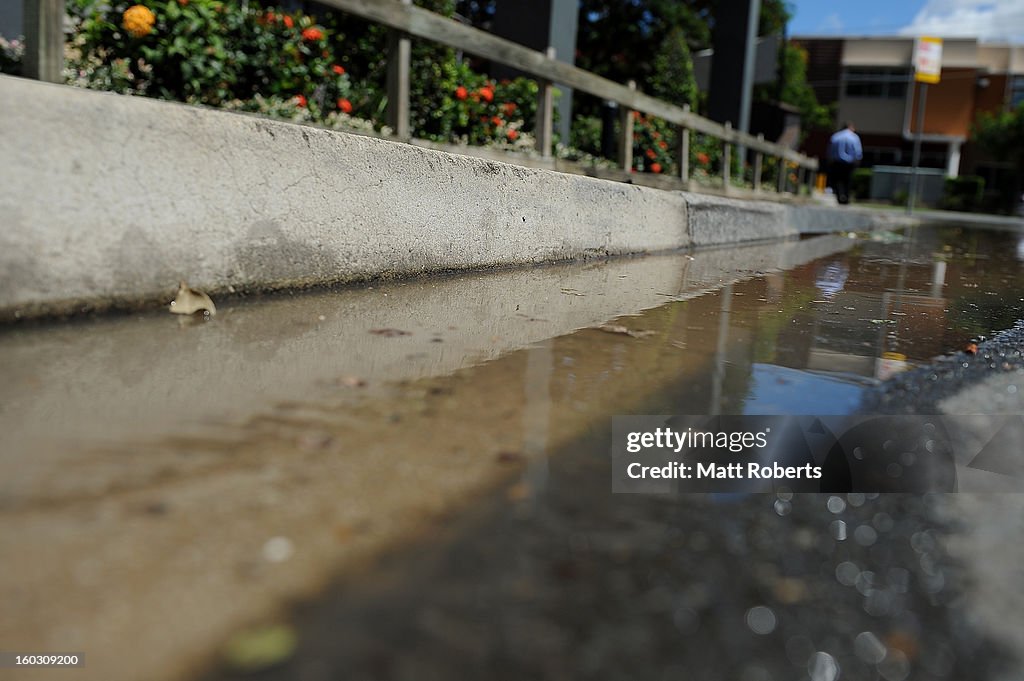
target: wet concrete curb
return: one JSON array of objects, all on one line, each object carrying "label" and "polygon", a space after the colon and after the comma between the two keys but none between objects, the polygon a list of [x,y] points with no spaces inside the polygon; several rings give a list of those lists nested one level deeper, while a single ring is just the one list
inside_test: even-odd
[{"label": "wet concrete curb", "polygon": [[460,156],[362,136],[173,103],[76,89],[3,76],[0,84],[0,210],[6,226],[0,233],[0,321],[117,308],[133,308],[170,300],[180,279],[214,294],[299,287],[441,271],[527,264],[795,236],[808,231],[822,232],[907,224],[907,219],[817,206],[738,200],[662,190]]}]

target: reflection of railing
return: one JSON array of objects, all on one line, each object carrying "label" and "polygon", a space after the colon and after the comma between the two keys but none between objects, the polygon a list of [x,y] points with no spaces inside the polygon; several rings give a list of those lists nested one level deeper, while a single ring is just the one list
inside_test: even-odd
[{"label": "reflection of railing", "polygon": [[[690,181],[689,152],[691,131],[717,138],[723,143],[722,178],[726,189],[730,186],[731,158],[733,144],[753,151],[753,187],[759,191],[765,156],[777,158],[777,188],[780,192],[799,189],[805,182],[812,185],[819,166],[818,161],[788,148],[732,128],[729,123],[720,124],[691,112],[688,106],[680,107],[639,92],[633,82],[623,85],[555,59],[551,49],[545,54],[412,5],[410,0],[318,0],[322,4],[388,27],[393,30],[389,42],[388,97],[388,122],[400,139],[410,139],[409,96],[410,36],[433,41],[530,73],[538,78],[540,89],[536,135],[538,150],[545,159],[551,157],[553,142],[553,82],[618,103],[620,112],[619,163],[625,171],[632,167],[633,111],[641,111],[680,127],[678,154],[680,180]],[[61,0],[24,0],[26,11],[26,74],[45,80],[59,80],[63,55],[61,26],[63,7]],[[798,172],[796,186],[791,186],[787,163]]]}]

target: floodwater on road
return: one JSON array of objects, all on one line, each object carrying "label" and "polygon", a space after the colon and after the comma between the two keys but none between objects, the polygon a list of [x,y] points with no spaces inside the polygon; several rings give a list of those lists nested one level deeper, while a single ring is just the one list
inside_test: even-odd
[{"label": "floodwater on road", "polygon": [[[842,414],[855,410],[865,389],[894,373],[965,346],[1024,317],[1024,252],[1017,234],[949,229],[855,239],[838,236],[699,252],[480,273],[220,303],[217,316],[205,321],[158,312],[61,324],[10,327],[0,334],[3,379],[0,383],[0,553],[6,560],[0,579],[0,638],[6,650],[85,652],[88,666],[59,672],[68,679],[187,679],[254,674],[256,678],[450,679],[475,678],[906,679],[997,678],[1021,621],[991,627],[984,610],[972,610],[974,568],[948,548],[977,533],[939,497],[899,495],[612,496],[607,452],[613,414]],[[1020,526],[988,517],[983,510],[969,517],[1018,533]],[[1006,538],[990,528],[985,545],[1002,551]]]}]

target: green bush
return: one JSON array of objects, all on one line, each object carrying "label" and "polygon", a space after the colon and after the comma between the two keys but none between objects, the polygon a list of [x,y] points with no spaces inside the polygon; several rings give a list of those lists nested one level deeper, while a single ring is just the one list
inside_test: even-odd
[{"label": "green bush", "polygon": [[238,100],[248,100],[258,95],[285,100],[294,99],[300,107],[308,107],[316,120],[336,110],[352,110],[348,101],[351,85],[347,72],[335,60],[327,30],[309,15],[215,0],[151,0],[145,5],[124,2],[102,3],[89,0],[73,0],[69,8],[75,28],[71,41],[69,71],[72,82],[87,87],[215,106]]},{"label": "green bush", "polygon": [[[295,121],[379,130],[384,128],[387,29],[340,13],[326,13],[322,20],[300,12],[287,12],[275,6],[214,0],[146,0],[144,4],[98,0],[68,0],[67,9],[72,31],[67,50],[66,76],[69,83],[85,87],[254,112]],[[530,149],[537,102],[537,83],[525,78],[494,83],[459,59],[451,49],[416,40],[413,47],[411,102],[412,135],[436,141],[496,145],[512,149]],[[10,74],[19,72],[21,43],[2,41],[0,47],[0,69]],[[421,0],[418,4],[450,16],[454,6],[452,0]]]},{"label": "green bush", "polygon": [[870,196],[870,190],[873,171],[867,168],[856,168],[851,175],[850,190],[855,199],[868,199]]},{"label": "green bush", "polygon": [[18,40],[7,40],[2,36],[0,36],[0,73],[5,73],[13,75],[21,75],[21,67],[24,51],[24,43]]},{"label": "green bush", "polygon": [[951,178],[946,178],[943,197],[940,201],[940,207],[947,210],[962,211],[976,211],[982,207],[985,189],[985,183],[983,177],[970,175]]}]

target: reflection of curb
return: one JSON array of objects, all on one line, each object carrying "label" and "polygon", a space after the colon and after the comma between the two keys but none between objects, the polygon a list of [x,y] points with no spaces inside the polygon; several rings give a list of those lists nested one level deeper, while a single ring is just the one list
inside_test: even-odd
[{"label": "reflection of curb", "polygon": [[644,252],[790,236],[803,232],[865,229],[881,218],[818,206],[720,198],[662,190],[461,156],[367,137],[163,101],[96,92],[3,76],[0,80],[0,134],[6,142],[0,160],[0,207],[6,223],[0,234],[0,320],[170,300],[180,279],[214,296],[227,292],[303,286],[387,276]]}]

